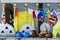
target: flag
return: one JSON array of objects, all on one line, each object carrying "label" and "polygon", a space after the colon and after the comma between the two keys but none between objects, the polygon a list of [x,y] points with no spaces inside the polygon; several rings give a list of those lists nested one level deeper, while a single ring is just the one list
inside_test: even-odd
[{"label": "flag", "polygon": [[19,12],[18,13],[18,24],[19,28],[18,26],[19,30],[20,30],[24,24],[25,25],[27,22],[28,24],[28,15],[27,11],[21,11]]},{"label": "flag", "polygon": [[56,24],[53,28],[52,35],[53,33],[53,38],[56,38],[57,34],[60,34],[60,20],[58,20]]},{"label": "flag", "polygon": [[6,16],[4,12],[2,15],[2,22],[1,20],[2,24],[4,24],[6,23]]},{"label": "flag", "polygon": [[37,17],[40,11],[41,10],[35,10],[36,17]]},{"label": "flag", "polygon": [[14,27],[16,33],[19,29],[18,26],[18,11],[16,7],[15,11],[15,15],[14,22]]},{"label": "flag", "polygon": [[33,18],[36,18],[36,15],[34,9],[32,13],[33,14]]},{"label": "flag", "polygon": [[57,18],[56,12],[57,11],[53,10],[50,12],[49,23],[50,25],[54,25],[56,23],[58,19]]},{"label": "flag", "polygon": [[35,31],[36,29],[36,14],[34,9],[32,12],[33,16],[34,24]]},{"label": "flag", "polygon": [[16,32],[20,31],[20,30],[22,27],[24,25],[28,23],[29,24],[33,26],[31,27],[34,27],[34,23],[32,13],[30,15],[29,12],[27,10],[23,11],[19,11],[19,12],[16,10],[14,21],[14,28]]},{"label": "flag", "polygon": [[[28,16],[28,23],[30,23],[32,25],[32,27],[34,27],[34,17],[36,18],[35,12],[33,12],[33,9],[28,8],[28,14],[29,16]],[[34,13],[34,14],[33,13]],[[34,15],[34,16],[33,15]]]},{"label": "flag", "polygon": [[19,31],[22,27],[22,26],[28,23],[29,24],[33,27],[34,25],[33,17],[31,13],[30,15],[27,10],[18,12],[19,13],[18,16],[18,21],[19,25],[18,23],[19,27]]},{"label": "flag", "polygon": [[55,23],[55,22],[54,18],[49,18],[49,24],[52,25]]}]

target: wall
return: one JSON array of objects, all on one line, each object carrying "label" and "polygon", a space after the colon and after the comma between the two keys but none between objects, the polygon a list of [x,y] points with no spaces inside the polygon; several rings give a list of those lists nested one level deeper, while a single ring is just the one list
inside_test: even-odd
[{"label": "wall", "polygon": [[1,19],[2,9],[2,4],[0,2],[0,21],[1,23]]}]

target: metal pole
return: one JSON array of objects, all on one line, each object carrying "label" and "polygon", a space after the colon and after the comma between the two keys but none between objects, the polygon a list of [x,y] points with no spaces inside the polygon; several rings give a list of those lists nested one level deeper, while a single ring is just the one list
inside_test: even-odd
[{"label": "metal pole", "polygon": [[[49,16],[48,18],[50,11],[50,4],[49,3],[45,4],[47,5],[47,11],[48,15],[47,18],[46,18],[48,23],[49,23],[48,19],[49,21]],[[48,38],[45,39],[48,40]]]},{"label": "metal pole", "polygon": [[15,11],[16,7],[16,3],[14,3],[14,19],[15,17],[15,13],[16,9]]},{"label": "metal pole", "polygon": [[60,13],[60,3],[58,3],[58,10]]},{"label": "metal pole", "polygon": [[24,4],[25,8],[25,11],[28,10],[28,4],[26,3]]},{"label": "metal pole", "polygon": [[[36,16],[36,28],[37,34],[39,30],[38,27],[38,16]],[[38,8],[39,4],[37,2],[36,5],[36,10],[40,9]]]}]

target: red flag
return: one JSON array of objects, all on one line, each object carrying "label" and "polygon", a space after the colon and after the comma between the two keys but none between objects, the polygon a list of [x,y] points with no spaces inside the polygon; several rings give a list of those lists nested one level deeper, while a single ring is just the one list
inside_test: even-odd
[{"label": "red flag", "polygon": [[32,13],[33,13],[33,18],[36,18],[36,15],[34,9]]}]

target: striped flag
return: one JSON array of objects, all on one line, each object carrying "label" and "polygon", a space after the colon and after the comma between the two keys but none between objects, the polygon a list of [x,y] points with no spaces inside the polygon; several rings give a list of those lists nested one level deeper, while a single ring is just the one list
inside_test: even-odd
[{"label": "striped flag", "polygon": [[51,18],[50,16],[49,21],[49,23],[50,25],[54,25],[57,21],[58,20],[57,17],[55,9],[54,11],[53,9],[50,13]]},{"label": "striped flag", "polygon": [[55,23],[55,22],[54,18],[49,18],[49,24],[52,25]]}]

